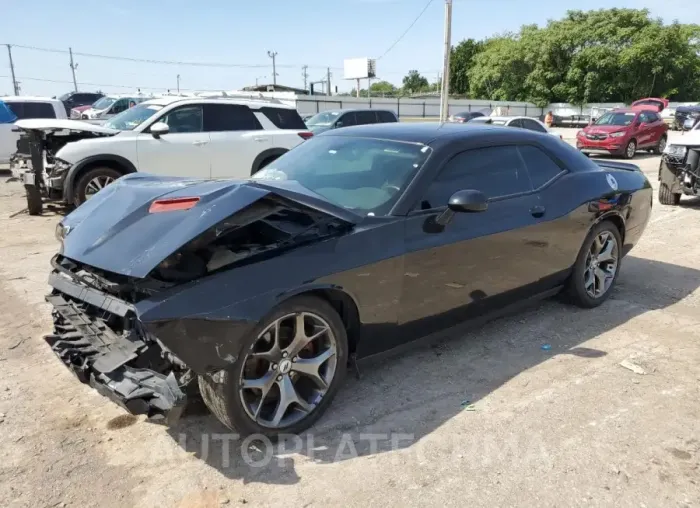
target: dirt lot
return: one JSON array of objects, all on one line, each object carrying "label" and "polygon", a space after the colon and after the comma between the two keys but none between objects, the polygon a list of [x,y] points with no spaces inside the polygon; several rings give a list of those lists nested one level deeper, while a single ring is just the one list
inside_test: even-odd
[{"label": "dirt lot", "polygon": [[[76,380],[51,353],[40,337],[50,330],[49,310],[43,301],[50,257],[57,249],[52,233],[59,216],[9,218],[25,205],[20,185],[0,182],[0,358],[0,506],[22,507],[81,506],[189,507],[240,506],[463,506],[577,506],[662,507],[700,505],[700,241],[700,200],[686,200],[676,209],[654,204],[653,216],[642,241],[623,262],[619,283],[611,299],[598,310],[583,311],[552,300],[520,314],[493,323],[437,347],[420,349],[364,371],[361,380],[350,378],[329,412],[302,442],[292,441],[273,447],[231,441],[222,426],[206,413],[192,414],[173,429],[126,416],[122,410]],[[658,158],[640,154],[636,160],[657,188]]]}]

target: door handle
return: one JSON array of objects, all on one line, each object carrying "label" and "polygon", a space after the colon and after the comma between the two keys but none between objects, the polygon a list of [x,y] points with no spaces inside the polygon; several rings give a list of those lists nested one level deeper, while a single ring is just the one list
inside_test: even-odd
[{"label": "door handle", "polygon": [[534,205],[530,210],[530,212],[533,217],[538,218],[542,217],[545,213],[545,207],[541,205]]},{"label": "door handle", "polygon": [[208,143],[208,141],[204,140],[198,140],[193,142],[193,145],[197,146],[201,146],[204,145]]},{"label": "door handle", "polygon": [[252,139],[257,142],[263,142],[267,141],[267,138],[263,137],[256,137]]}]

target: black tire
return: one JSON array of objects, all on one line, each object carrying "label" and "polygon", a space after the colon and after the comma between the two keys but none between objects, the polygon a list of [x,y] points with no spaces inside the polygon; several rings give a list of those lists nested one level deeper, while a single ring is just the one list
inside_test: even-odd
[{"label": "black tire", "polygon": [[658,198],[660,203],[666,205],[677,206],[680,202],[681,198],[681,194],[672,193],[670,189],[667,185],[662,183],[659,188]]},{"label": "black tire", "polygon": [[[637,145],[636,141],[633,139],[628,142],[628,143],[625,147],[622,156],[625,159],[632,159],[636,153]],[[631,155],[630,154],[630,146],[633,146],[634,148]]]},{"label": "black tire", "polygon": [[87,200],[86,192],[89,182],[98,177],[108,177],[116,180],[124,174],[112,168],[106,167],[96,167],[86,172],[80,177],[75,185],[73,196],[74,206],[79,206]]},{"label": "black tire", "polygon": [[43,202],[41,194],[39,188],[34,185],[27,185],[25,186],[28,214],[32,216],[37,216],[43,214]]},{"label": "black tire", "polygon": [[[603,221],[595,226],[589,233],[584,241],[576,260],[570,277],[565,290],[568,301],[573,304],[583,308],[593,308],[599,306],[609,297],[613,290],[620,272],[622,257],[622,247],[621,234],[616,225],[609,221]],[[593,297],[588,294],[585,287],[584,278],[584,274],[586,267],[587,255],[595,238],[604,231],[608,231],[612,233],[616,240],[618,245],[618,256],[616,272],[610,286],[607,291],[598,297]]]},{"label": "black tire", "polygon": [[[312,296],[292,297],[275,308],[242,343],[236,361],[231,368],[224,373],[223,378],[216,381],[209,376],[198,376],[200,392],[205,403],[214,415],[226,426],[244,436],[258,434],[273,438],[283,433],[295,434],[304,431],[322,416],[342,384],[347,370],[348,350],[346,330],[339,315],[325,300]],[[260,425],[249,417],[244,408],[239,396],[240,374],[245,364],[246,354],[258,336],[274,320],[287,314],[301,311],[312,312],[320,316],[328,322],[336,338],[337,358],[336,371],[328,389],[322,400],[314,410],[301,420],[290,426],[281,428],[270,428]]]},{"label": "black tire", "polygon": [[275,160],[281,156],[279,155],[273,155],[263,160],[257,168],[252,171],[251,176],[262,169],[267,166]]},{"label": "black tire", "polygon": [[667,138],[664,134],[657,145],[652,151],[655,155],[661,155],[666,145],[667,141]]}]

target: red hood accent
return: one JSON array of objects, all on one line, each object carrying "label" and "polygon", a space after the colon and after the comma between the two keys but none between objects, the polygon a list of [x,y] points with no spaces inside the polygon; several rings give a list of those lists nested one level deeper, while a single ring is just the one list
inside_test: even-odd
[{"label": "red hood accent", "polygon": [[93,107],[90,105],[83,105],[85,106],[79,106],[71,109],[79,112],[82,112],[91,108]]}]

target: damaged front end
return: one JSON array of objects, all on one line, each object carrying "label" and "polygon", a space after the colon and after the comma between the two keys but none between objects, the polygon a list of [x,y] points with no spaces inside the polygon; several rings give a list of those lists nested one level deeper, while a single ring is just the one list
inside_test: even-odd
[{"label": "damaged front end", "polygon": [[178,420],[186,404],[188,391],[194,378],[190,370],[161,344],[157,339],[149,335],[139,321],[133,304],[115,295],[125,292],[134,295],[139,290],[127,282],[113,282],[98,273],[90,272],[65,258],[57,255],[52,261],[54,269],[48,280],[53,289],[46,299],[53,307],[54,332],[44,338],[52,350],[80,381],[89,385],[133,414],[143,414],[151,418],[165,418],[169,424]]},{"label": "damaged front end", "polygon": [[61,244],[60,253],[52,261],[53,270],[48,281],[53,291],[45,298],[53,307],[54,331],[45,340],[77,377],[134,414],[165,418],[170,424],[179,418],[190,394],[197,390],[196,376],[213,376],[235,363],[242,339],[255,327],[258,318],[269,310],[264,304],[253,311],[248,306],[234,317],[231,309],[241,302],[252,303],[258,295],[279,291],[274,279],[254,277],[255,286],[245,282],[246,269],[306,245],[317,243],[350,230],[352,223],[328,212],[307,197],[289,198],[291,194],[249,183],[203,182],[169,179],[158,183],[150,178],[128,176],[76,210],[57,227],[56,236]]},{"label": "damaged front end", "polygon": [[662,155],[659,170],[659,181],[668,187],[671,193],[676,194],[684,194],[694,196],[700,195],[700,146],[670,145]]}]

